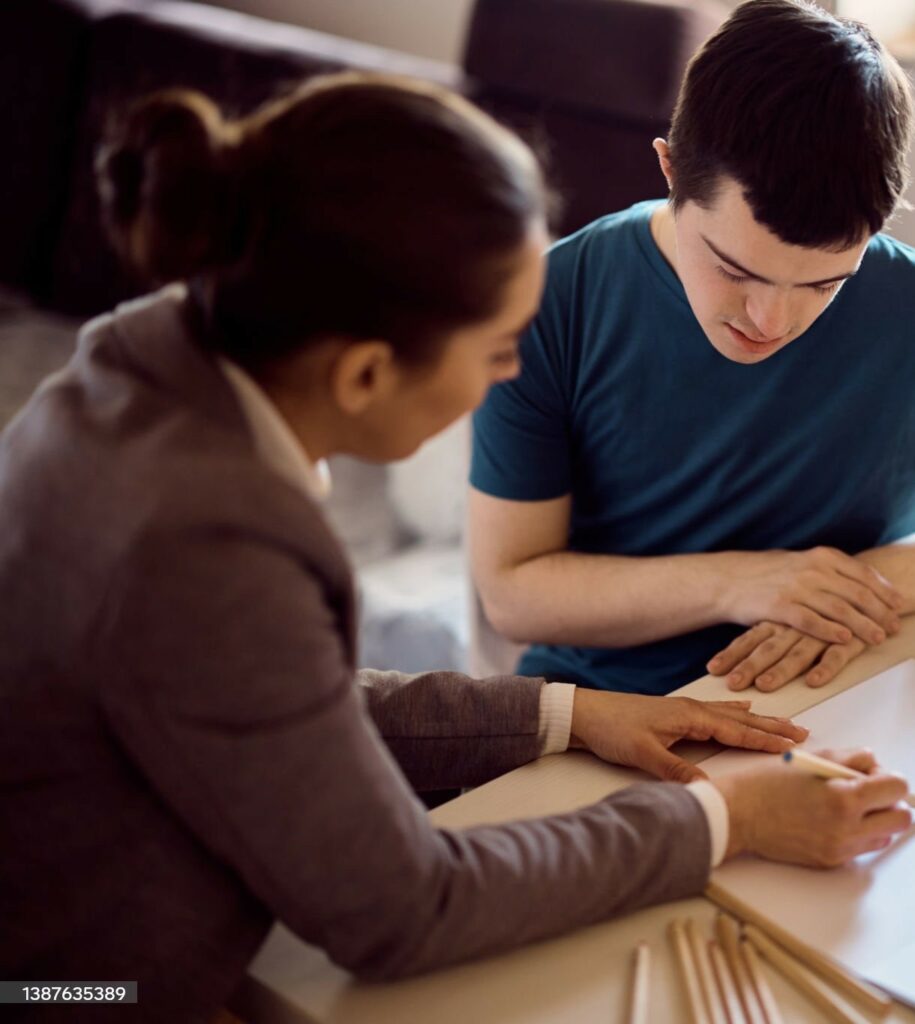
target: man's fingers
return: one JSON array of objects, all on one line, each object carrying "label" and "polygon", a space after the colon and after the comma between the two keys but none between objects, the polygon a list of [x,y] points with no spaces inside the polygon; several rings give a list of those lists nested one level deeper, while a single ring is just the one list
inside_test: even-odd
[{"label": "man's fingers", "polygon": [[752,686],[753,678],[751,671],[735,670],[727,675],[726,683],[729,689],[735,692],[740,692]]},{"label": "man's fingers", "polygon": [[729,687],[751,685],[759,676],[781,661],[801,638],[799,633],[792,629],[784,629],[763,642],[729,674],[726,681]]},{"label": "man's fingers", "polygon": [[829,682],[855,657],[864,649],[864,645],[861,641],[855,640],[848,644],[842,645],[832,645],[826,648],[818,663],[805,675],[805,681],[808,686],[816,688],[824,685]]},{"label": "man's fingers", "polygon": [[887,607],[897,611],[902,608],[904,601],[903,596],[890,581],[871,566],[854,557],[847,557],[837,567],[837,572],[861,584],[867,588]]},{"label": "man's fingers", "polygon": [[[863,616],[875,623],[887,634],[892,634],[898,631],[901,624],[895,607],[888,604],[866,586],[855,581],[840,577],[836,580],[841,584],[836,592],[858,610]],[[872,637],[870,642],[879,642]]]},{"label": "man's fingers", "polygon": [[754,680],[757,689],[763,692],[772,692],[800,676],[813,665],[818,664],[817,660],[824,651],[829,649],[823,642],[809,637],[801,637],[784,655],[778,662],[757,675]]},{"label": "man's fingers", "polygon": [[[881,624],[858,611],[845,597],[827,590],[811,591],[805,602],[808,608],[822,617],[850,631],[851,635],[869,644],[878,644],[884,641],[887,635]],[[827,639],[822,636],[818,639]],[[836,642],[849,642],[840,640]]]},{"label": "man's fingers", "polygon": [[806,604],[791,602],[785,606],[783,613],[783,621],[798,631],[827,644],[838,644],[845,643],[851,640],[853,635],[848,627],[823,616]]},{"label": "man's fingers", "polygon": [[723,675],[731,671],[736,665],[750,654],[756,647],[775,633],[777,627],[771,623],[760,623],[740,635],[724,649],[716,654],[706,665],[709,672],[714,675]]}]

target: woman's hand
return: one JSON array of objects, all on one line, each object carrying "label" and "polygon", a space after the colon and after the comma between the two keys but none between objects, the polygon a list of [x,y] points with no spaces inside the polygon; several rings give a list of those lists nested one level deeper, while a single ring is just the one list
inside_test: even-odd
[{"label": "woman's hand", "polygon": [[838,866],[862,854],[885,848],[896,834],[911,827],[912,811],[901,803],[908,791],[907,781],[896,775],[880,774],[870,751],[860,751],[844,756],[821,752],[826,757],[868,774],[865,779],[820,779],[774,759],[772,764],[718,777],[711,780],[724,796],[729,808],[729,838],[727,858],[747,851],[769,859],[823,868]]},{"label": "woman's hand", "polygon": [[788,682],[803,675],[805,683],[811,687],[820,687],[831,681],[842,669],[865,649],[866,645],[856,637],[843,644],[827,644],[779,623],[763,622],[743,633],[708,662],[707,667],[710,673],[717,676],[727,676],[726,682],[730,690],[740,691],[753,685],[765,692],[777,690]]},{"label": "woman's hand", "polygon": [[750,701],[704,702],[686,698],[647,696],[591,690],[579,687],[575,689],[570,746],[584,747],[608,762],[642,769],[659,778],[671,781],[686,782],[707,778],[702,770],[671,752],[669,748],[679,740],[714,740],[726,745],[776,753],[783,752],[808,736],[808,731],[786,719],[756,715],[749,711]]}]

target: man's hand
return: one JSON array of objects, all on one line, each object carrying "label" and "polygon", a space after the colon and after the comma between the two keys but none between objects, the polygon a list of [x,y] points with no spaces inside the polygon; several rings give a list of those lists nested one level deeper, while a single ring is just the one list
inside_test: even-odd
[{"label": "man's hand", "polygon": [[575,689],[570,746],[584,747],[608,762],[642,769],[661,779],[684,782],[707,778],[703,770],[671,752],[669,748],[679,740],[715,740],[726,745],[780,754],[805,738],[809,732],[786,719],[755,715],[749,711],[750,701],[702,702],[687,698],[657,697],[591,690],[579,687]]},{"label": "man's hand", "polygon": [[765,621],[781,623],[828,644],[846,644],[855,637],[867,644],[880,643],[900,626],[898,614],[904,603],[902,595],[876,569],[859,559],[832,548],[819,547],[806,551],[727,552],[722,556],[725,567],[720,588],[720,619],[750,626]]},{"label": "man's hand", "polygon": [[856,637],[843,644],[827,644],[779,623],[763,622],[740,635],[727,647],[712,658],[706,666],[710,673],[717,676],[727,676],[726,683],[731,690],[739,691],[755,685],[758,690],[765,692],[777,690],[790,681],[803,675],[805,683],[811,687],[820,687],[831,681],[852,660],[865,649],[866,645]]},{"label": "man's hand", "polygon": [[770,859],[817,867],[836,867],[857,856],[887,847],[895,835],[911,826],[912,812],[901,803],[909,789],[905,780],[896,775],[878,774],[875,760],[868,750],[841,757],[832,754],[832,759],[868,774],[867,778],[852,780],[839,779],[823,780],[778,762],[715,778],[712,783],[721,791],[728,805],[730,825],[727,858],[746,851]]}]

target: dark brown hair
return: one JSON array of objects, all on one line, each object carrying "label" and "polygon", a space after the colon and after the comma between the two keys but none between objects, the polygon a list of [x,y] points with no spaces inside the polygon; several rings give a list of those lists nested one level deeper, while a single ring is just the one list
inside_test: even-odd
[{"label": "dark brown hair", "polygon": [[203,95],[182,90],[159,93],[138,102],[112,128],[97,160],[97,172],[109,236],[120,253],[151,283],[188,278],[200,332],[209,344],[253,371],[320,337],[384,338],[403,361],[433,361],[444,333],[492,314],[530,226],[546,214],[547,196],[535,157],[521,141],[467,101],[431,83],[352,72],[313,79],[291,95],[269,103],[244,119],[229,122]]},{"label": "dark brown hair", "polygon": [[693,58],[687,70],[673,118],[669,140],[674,179],[671,196],[675,209],[690,200],[704,206],[713,202],[722,176],[732,176],[741,186],[755,218],[790,245],[844,250],[880,230],[899,202],[907,182],[907,160],[912,121],[910,86],[904,72],[863,24],[835,17],[805,0],[745,0]]}]

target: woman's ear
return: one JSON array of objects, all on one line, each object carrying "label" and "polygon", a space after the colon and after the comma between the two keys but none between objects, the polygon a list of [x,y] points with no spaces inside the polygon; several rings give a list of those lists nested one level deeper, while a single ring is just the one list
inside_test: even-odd
[{"label": "woman's ear", "polygon": [[665,139],[660,138],[656,138],[653,142],[652,146],[657,155],[661,170],[667,182],[668,190],[671,190],[673,186],[673,173],[670,155],[669,147]]},{"label": "woman's ear", "polygon": [[383,340],[349,342],[344,345],[334,359],[331,366],[330,387],[332,396],[341,411],[350,416],[360,416],[377,401],[388,397],[396,385],[399,375],[392,346]]}]

